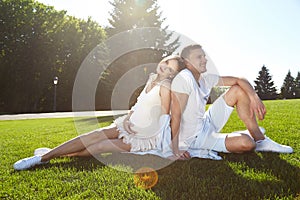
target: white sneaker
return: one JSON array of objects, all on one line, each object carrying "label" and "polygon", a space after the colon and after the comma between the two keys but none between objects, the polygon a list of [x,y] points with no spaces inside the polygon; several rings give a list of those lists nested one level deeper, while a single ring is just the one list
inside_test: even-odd
[{"label": "white sneaker", "polygon": [[286,153],[293,153],[293,151],[292,147],[286,145],[282,145],[277,143],[269,138],[265,136],[265,139],[256,142],[256,151],[269,152]]},{"label": "white sneaker", "polygon": [[40,155],[41,156],[51,151],[52,149],[44,147],[40,148],[38,148],[34,150],[34,155]]},{"label": "white sneaker", "polygon": [[41,164],[42,164],[41,161],[41,156],[37,155],[38,156],[34,156],[26,158],[20,160],[15,163],[14,164],[13,166],[15,170],[25,170],[30,168],[36,165]]},{"label": "white sneaker", "polygon": [[[41,147],[43,148],[39,148],[35,149],[34,154],[34,156],[42,156],[51,151],[52,149],[45,147]],[[47,161],[43,162],[38,163],[40,164],[48,164],[49,162],[50,161]]]}]

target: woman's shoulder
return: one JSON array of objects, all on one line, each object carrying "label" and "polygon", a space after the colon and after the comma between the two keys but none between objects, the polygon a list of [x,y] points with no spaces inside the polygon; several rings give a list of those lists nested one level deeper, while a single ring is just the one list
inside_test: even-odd
[{"label": "woman's shoulder", "polygon": [[166,79],[162,81],[161,81],[160,85],[166,87],[170,87],[171,85],[171,80],[170,79]]},{"label": "woman's shoulder", "polygon": [[171,87],[171,80],[167,79],[166,79],[160,83],[160,91],[166,93],[164,92],[170,93]]},{"label": "woman's shoulder", "polygon": [[156,79],[157,78],[157,74],[155,73],[150,73],[149,76],[148,81],[152,81]]}]

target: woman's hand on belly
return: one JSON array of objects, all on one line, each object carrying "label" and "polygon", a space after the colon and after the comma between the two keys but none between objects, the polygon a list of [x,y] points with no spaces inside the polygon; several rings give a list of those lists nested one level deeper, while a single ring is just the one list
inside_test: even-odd
[{"label": "woman's hand on belly", "polygon": [[129,119],[130,118],[125,118],[125,120],[123,122],[123,126],[126,131],[130,134],[135,134],[138,133],[131,128],[135,125],[131,123]]}]

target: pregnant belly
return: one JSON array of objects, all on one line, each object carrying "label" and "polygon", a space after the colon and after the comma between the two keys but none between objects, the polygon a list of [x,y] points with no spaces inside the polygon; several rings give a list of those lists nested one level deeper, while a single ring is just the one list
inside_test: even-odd
[{"label": "pregnant belly", "polygon": [[136,135],[138,137],[149,137],[154,135],[157,134],[157,133],[159,129],[159,125],[158,121],[153,121],[150,123],[136,123],[132,122],[133,126],[132,125],[132,130],[136,131],[137,132]]}]

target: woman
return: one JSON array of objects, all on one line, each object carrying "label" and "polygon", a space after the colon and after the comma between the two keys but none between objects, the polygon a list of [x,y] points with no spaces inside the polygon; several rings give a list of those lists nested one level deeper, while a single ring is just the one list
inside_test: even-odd
[{"label": "woman", "polygon": [[93,131],[70,140],[51,150],[43,155],[37,155],[17,161],[14,165],[14,170],[23,170],[28,169],[36,165],[49,162],[51,159],[63,156],[89,156],[93,154],[108,152],[136,152],[147,151],[156,148],[159,144],[162,131],[164,124],[160,123],[167,121],[160,120],[162,116],[170,114],[170,103],[171,99],[170,94],[170,87],[171,81],[177,73],[185,67],[183,59],[179,56],[173,55],[165,58],[159,63],[156,70],[156,74],[151,74],[147,83],[137,100],[137,102],[131,109],[129,114],[116,119],[111,126],[99,129]]}]

